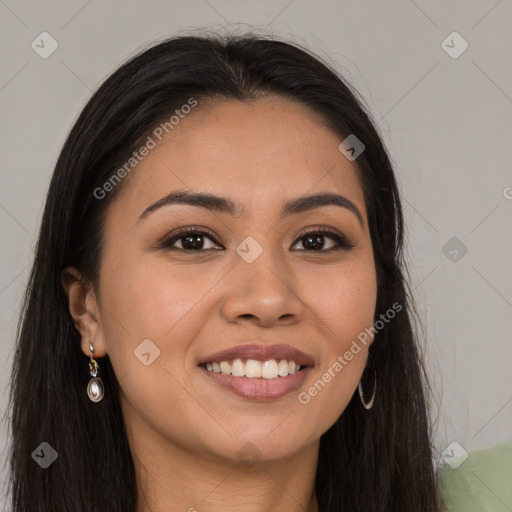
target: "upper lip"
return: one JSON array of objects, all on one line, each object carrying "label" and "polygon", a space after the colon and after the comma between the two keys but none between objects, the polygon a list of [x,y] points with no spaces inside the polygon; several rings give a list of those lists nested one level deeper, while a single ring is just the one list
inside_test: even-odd
[{"label": "upper lip", "polygon": [[245,344],[231,347],[211,354],[201,359],[198,364],[203,364],[209,362],[217,362],[231,360],[239,358],[255,359],[263,362],[271,359],[282,360],[292,360],[303,366],[314,366],[313,357],[289,345],[283,344],[266,345],[258,344]]}]

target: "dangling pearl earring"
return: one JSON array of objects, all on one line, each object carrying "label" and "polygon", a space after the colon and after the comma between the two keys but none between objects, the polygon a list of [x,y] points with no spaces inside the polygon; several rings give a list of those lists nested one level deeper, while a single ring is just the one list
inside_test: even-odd
[{"label": "dangling pearl earring", "polygon": [[104,389],[102,381],[100,377],[97,377],[98,373],[98,365],[95,359],[93,359],[93,354],[94,350],[92,345],[90,342],[89,346],[91,353],[91,359],[89,363],[89,367],[91,378],[88,384],[87,389],[87,393],[91,401],[96,402],[101,401],[104,395]]}]

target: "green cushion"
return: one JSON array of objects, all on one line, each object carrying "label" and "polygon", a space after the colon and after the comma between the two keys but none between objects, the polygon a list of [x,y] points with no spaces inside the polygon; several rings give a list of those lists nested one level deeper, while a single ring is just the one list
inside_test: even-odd
[{"label": "green cushion", "polygon": [[438,479],[441,493],[444,500],[447,512],[512,512],[512,442],[499,444],[489,449],[470,452],[467,458],[456,470],[446,463],[438,472]]}]

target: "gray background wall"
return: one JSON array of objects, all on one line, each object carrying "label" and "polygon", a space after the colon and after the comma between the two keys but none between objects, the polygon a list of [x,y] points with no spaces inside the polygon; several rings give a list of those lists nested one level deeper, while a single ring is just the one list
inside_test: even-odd
[{"label": "gray background wall", "polygon": [[[512,209],[511,137],[512,105],[512,2],[508,0],[455,1],[395,0],[388,2],[269,0],[255,2],[228,0],[154,0],[143,2],[65,0],[44,2],[0,0],[0,33],[2,53],[0,76],[1,137],[0,198],[0,350],[0,408],[5,409],[19,305],[27,278],[46,189],[63,140],[87,99],[109,73],[125,59],[151,41],[200,27],[224,31],[256,28],[304,45],[331,62],[364,96],[385,139],[400,178],[407,220],[412,283],[425,322],[428,368],[437,390],[439,414],[436,444],[440,454],[452,441],[469,451],[511,440],[512,434],[512,271],[512,235],[510,224]],[[40,54],[51,49],[51,41],[40,33],[49,32],[59,47],[45,60],[30,45],[34,41]],[[0,441],[6,447],[8,431],[3,423]]]}]

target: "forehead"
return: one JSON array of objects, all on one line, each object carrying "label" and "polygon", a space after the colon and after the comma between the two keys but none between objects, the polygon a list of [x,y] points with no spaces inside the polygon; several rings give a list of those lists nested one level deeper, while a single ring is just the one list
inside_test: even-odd
[{"label": "forehead", "polygon": [[184,190],[205,191],[229,197],[240,205],[240,213],[280,205],[284,199],[316,192],[339,192],[347,196],[364,210],[364,199],[356,165],[345,158],[338,148],[342,138],[327,126],[323,118],[304,104],[279,98],[267,98],[242,102],[230,100],[198,100],[198,106],[186,115],[159,141],[153,136],[157,144],[134,168],[120,196],[121,207],[139,210],[138,215],[150,201],[154,201],[176,189]]}]

